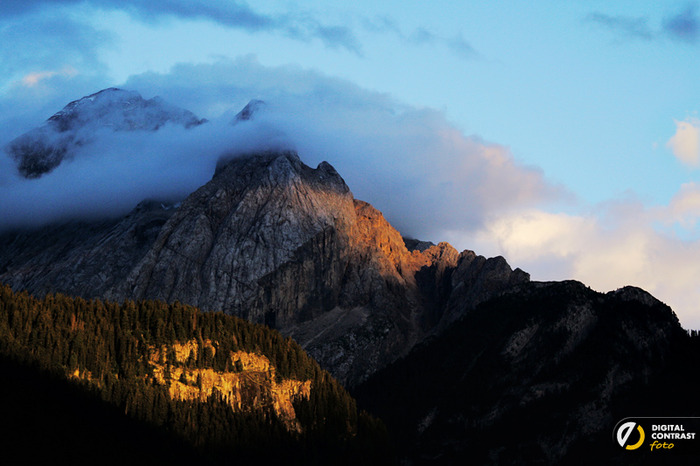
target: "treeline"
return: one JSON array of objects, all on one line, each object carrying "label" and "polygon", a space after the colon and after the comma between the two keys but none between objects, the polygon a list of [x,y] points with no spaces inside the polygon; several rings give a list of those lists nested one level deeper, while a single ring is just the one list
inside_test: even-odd
[{"label": "treeline", "polygon": [[[193,448],[208,462],[221,463],[248,458],[252,460],[284,458],[285,462],[332,464],[388,462],[385,428],[380,422],[358,409],[354,399],[295,342],[266,327],[220,313],[207,313],[179,303],[168,304],[154,301],[114,303],[49,294],[42,301],[25,293],[14,293],[9,286],[0,286],[0,355],[7,360],[52,374],[73,380],[85,394],[89,393],[133,419],[156,427]],[[277,379],[311,380],[310,397],[299,397],[293,402],[300,429],[291,429],[279,418],[269,403],[236,410],[216,391],[204,402],[194,400],[184,401],[172,399],[166,385],[157,383],[149,358],[154,349],[167,348],[164,363],[194,369],[210,368],[220,372],[234,372],[242,370],[231,362],[231,352],[243,351],[265,356],[275,368]],[[184,362],[175,361],[173,345],[196,341],[199,350]],[[216,351],[207,350],[210,344]]]}]

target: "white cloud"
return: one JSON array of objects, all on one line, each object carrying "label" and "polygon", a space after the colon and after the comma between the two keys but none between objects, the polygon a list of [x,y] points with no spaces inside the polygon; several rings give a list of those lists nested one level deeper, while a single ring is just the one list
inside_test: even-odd
[{"label": "white cloud", "polygon": [[680,161],[687,166],[696,167],[700,166],[700,119],[694,117],[690,117],[683,121],[675,121],[676,127],[676,132],[672,138],[667,142],[667,146]]},{"label": "white cloud", "polygon": [[275,132],[263,125],[245,128],[241,125],[233,127],[224,121],[217,121],[186,130],[178,125],[166,125],[155,132],[142,131],[118,132],[103,130],[93,135],[94,141],[82,146],[72,160],[65,161],[51,172],[37,179],[21,179],[14,169],[7,169],[11,164],[8,157],[0,156],[0,230],[16,227],[33,226],[66,219],[104,218],[124,215],[145,199],[168,201],[180,200],[210,180],[218,159],[233,148],[244,151],[260,148],[274,148],[283,147],[276,139]]},{"label": "white cloud", "polygon": [[700,222],[700,184],[693,182],[683,184],[679,190],[670,201],[668,206],[653,209],[655,219],[664,225],[672,227],[675,223],[684,230],[694,235],[698,232],[698,225]]}]

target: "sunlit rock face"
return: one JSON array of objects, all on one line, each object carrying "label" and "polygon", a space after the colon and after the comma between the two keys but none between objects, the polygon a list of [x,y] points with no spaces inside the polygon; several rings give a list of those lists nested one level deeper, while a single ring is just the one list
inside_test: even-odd
[{"label": "sunlit rock face", "polygon": [[139,93],[115,88],[110,88],[70,103],[47,120],[45,124],[11,141],[5,149],[16,163],[19,173],[26,178],[37,178],[55,169],[63,160],[72,158],[78,149],[92,141],[97,133],[101,131],[115,132],[126,131],[155,131],[168,123],[188,128],[202,124],[205,120],[198,119],[193,113],[171,105],[159,98],[143,99]]},{"label": "sunlit rock face", "polygon": [[146,299],[176,300],[210,310],[219,310],[270,325],[297,339],[321,364],[344,382],[352,385],[405,353],[421,339],[460,317],[478,302],[530,277],[520,270],[512,271],[502,258],[488,260],[469,251],[460,254],[448,244],[428,245],[410,252],[401,236],[373,206],[355,199],[347,185],[331,165],[323,161],[316,169],[306,166],[294,152],[268,152],[222,159],[212,180],[174,207],[156,202],[144,203],[124,218],[98,223],[69,224],[0,237],[0,279],[16,288],[38,293],[53,291],[115,300]]},{"label": "sunlit rock face", "polygon": [[[290,431],[302,432],[293,404],[297,400],[310,397],[312,381],[277,377],[277,370],[266,356],[242,351],[231,352],[227,359],[232,370],[217,371],[212,368],[193,368],[186,365],[188,360],[197,360],[198,354],[206,349],[212,356],[217,352],[216,347],[211,340],[203,341],[202,347],[195,339],[182,343],[175,343],[170,348],[166,345],[150,348],[149,365],[152,370],[152,383],[166,386],[169,396],[173,399],[185,401],[195,400],[203,402],[209,399],[214,392],[218,392],[234,411],[240,411],[264,408],[271,408]],[[168,361],[167,354],[169,350],[174,354],[174,360]]]}]

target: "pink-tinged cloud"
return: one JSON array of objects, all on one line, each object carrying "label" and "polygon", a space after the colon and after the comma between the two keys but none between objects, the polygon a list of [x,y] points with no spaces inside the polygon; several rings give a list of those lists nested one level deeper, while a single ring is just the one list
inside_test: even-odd
[{"label": "pink-tinged cloud", "polygon": [[700,119],[691,117],[683,121],[675,121],[676,127],[676,132],[667,143],[667,147],[671,150],[678,160],[684,164],[691,167],[696,167],[700,166]]},{"label": "pink-tinged cloud", "polygon": [[682,186],[667,205],[648,207],[633,199],[602,204],[594,207],[584,213],[553,213],[538,209],[525,209],[492,218],[478,234],[460,236],[459,232],[451,232],[450,240],[464,244],[471,244],[474,249],[488,255],[502,254],[513,265],[528,271],[534,280],[577,279],[600,291],[609,291],[628,285],[640,286],[673,308],[685,328],[700,328],[700,239],[700,184],[690,183]]},{"label": "pink-tinged cloud", "polygon": [[56,70],[33,72],[26,75],[21,79],[21,84],[26,87],[34,87],[38,85],[43,81],[58,76],[69,78],[76,76],[78,73],[76,69],[69,66],[67,66],[60,70]]}]

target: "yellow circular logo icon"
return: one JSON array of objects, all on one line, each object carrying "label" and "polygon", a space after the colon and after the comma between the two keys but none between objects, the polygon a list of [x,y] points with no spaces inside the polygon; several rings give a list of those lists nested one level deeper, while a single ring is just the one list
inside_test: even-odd
[{"label": "yellow circular logo icon", "polygon": [[[645,433],[641,425],[640,425],[635,422],[631,421],[623,424],[618,428],[616,436],[620,446],[628,450],[635,450],[642,446],[645,439]],[[637,439],[635,438],[630,439],[636,427],[639,437],[635,443],[630,443]]]}]

